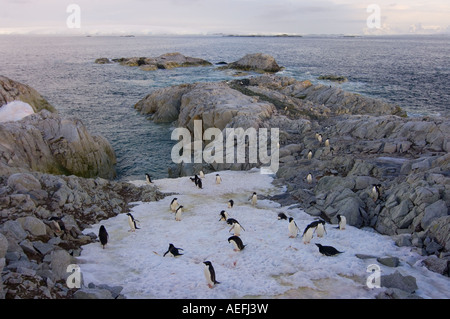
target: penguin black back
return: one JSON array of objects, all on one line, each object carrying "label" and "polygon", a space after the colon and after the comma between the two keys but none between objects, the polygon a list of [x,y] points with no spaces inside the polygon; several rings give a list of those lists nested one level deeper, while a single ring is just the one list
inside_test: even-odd
[{"label": "penguin black back", "polygon": [[100,242],[104,250],[105,247],[108,242],[108,238],[109,236],[107,232],[105,227],[102,225],[101,224],[99,231],[99,236]]},{"label": "penguin black back", "polygon": [[325,246],[316,243],[316,245],[319,249],[319,252],[326,256],[334,256],[342,253],[344,252],[339,251],[335,248],[331,246]]}]

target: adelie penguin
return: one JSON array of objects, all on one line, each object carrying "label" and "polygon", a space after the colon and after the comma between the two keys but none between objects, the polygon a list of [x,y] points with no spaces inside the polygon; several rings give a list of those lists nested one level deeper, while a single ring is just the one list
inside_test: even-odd
[{"label": "adelie penguin", "polygon": [[323,237],[326,232],[325,225],[325,221],[323,220],[319,220],[317,225],[316,228],[316,233],[319,238]]},{"label": "adelie penguin", "polygon": [[231,198],[228,202],[228,208],[233,208],[234,204],[234,202]]},{"label": "adelie penguin", "polygon": [[337,216],[338,222],[338,227],[335,227],[341,230],[345,230],[346,226],[346,217],[342,215],[338,214]]},{"label": "adelie penguin", "polygon": [[305,244],[309,244],[313,236],[314,231],[317,225],[316,225],[313,223],[312,223],[308,225],[307,226],[304,231],[302,237],[304,245]]},{"label": "adelie penguin", "polygon": [[219,221],[227,221],[229,217],[229,214],[224,210],[223,209],[220,213],[220,217]]},{"label": "adelie penguin", "polygon": [[179,205],[177,201],[177,198],[173,198],[170,204],[170,209],[172,212],[176,212],[176,208],[177,209]]},{"label": "adelie penguin", "polygon": [[286,215],[287,214],[285,214],[281,212],[281,213],[278,214],[277,217],[278,220],[286,220],[288,219]]},{"label": "adelie penguin", "polygon": [[309,150],[309,152],[307,154],[307,159],[310,160],[312,159],[313,154],[311,150]]},{"label": "adelie penguin", "polygon": [[146,177],[146,181],[148,184],[152,184],[153,183],[151,179],[151,176],[150,175],[146,173],[145,175]]},{"label": "adelie penguin", "polygon": [[98,236],[101,244],[103,248],[103,250],[108,242],[109,235],[108,234],[105,227],[102,225],[101,225],[99,230],[99,234]]},{"label": "adelie penguin", "polygon": [[257,196],[256,192],[253,192],[252,196],[250,198],[252,206],[256,206],[257,202]]},{"label": "adelie penguin", "polygon": [[182,208],[183,209],[184,207],[183,206],[179,206],[176,211],[175,214],[175,220],[177,221],[181,221]]},{"label": "adelie penguin", "polygon": [[64,232],[66,230],[65,225],[61,218],[62,217],[58,217],[54,216],[50,218],[49,221],[52,221],[53,225],[56,230],[56,231],[58,234]]},{"label": "adelie penguin", "polygon": [[232,225],[232,226],[229,231],[229,232],[233,231],[233,234],[236,236],[240,236],[240,233],[241,229],[245,231],[245,229],[241,226],[237,220],[231,218],[227,220],[227,223]]},{"label": "adelie penguin", "polygon": [[219,174],[216,174],[215,180],[216,184],[220,184],[222,181],[222,180]]},{"label": "adelie penguin", "polygon": [[289,234],[289,238],[293,238],[297,237],[299,230],[298,226],[297,225],[292,217],[290,217],[289,220],[288,228]]},{"label": "adelie penguin", "polygon": [[167,254],[170,257],[175,257],[183,255],[178,251],[183,250],[182,248],[178,248],[176,247],[171,243],[170,242],[168,250],[164,253],[163,257],[165,257]]},{"label": "adelie penguin", "polygon": [[313,182],[313,178],[311,173],[309,173],[306,178],[308,184],[311,184]]},{"label": "adelie penguin", "polygon": [[379,184],[374,184],[372,188],[371,195],[372,198],[375,203],[380,197],[381,195],[380,187],[382,186]]},{"label": "adelie penguin", "polygon": [[319,252],[324,255],[327,256],[334,256],[342,253],[344,252],[339,251],[335,248],[331,246],[322,246],[321,244],[317,244],[316,242],[316,246],[319,248]]},{"label": "adelie penguin", "polygon": [[245,246],[240,238],[241,237],[236,236],[232,236],[228,238],[228,242],[232,244],[234,248],[234,251],[240,251],[244,249],[246,245]]},{"label": "adelie penguin", "polygon": [[197,181],[196,186],[200,189],[204,188],[203,187],[202,184],[202,180],[199,178]]},{"label": "adelie penguin", "polygon": [[201,178],[205,178],[204,172],[201,170],[199,173],[199,177]]},{"label": "adelie penguin", "polygon": [[133,232],[137,229],[140,229],[137,225],[138,220],[134,219],[133,215],[131,213],[127,213],[129,226],[130,226],[130,230],[129,231]]},{"label": "adelie penguin", "polygon": [[206,262],[203,262],[205,266],[204,269],[204,274],[209,288],[213,288],[216,284],[220,284],[221,283],[216,280],[216,276],[214,268],[212,265],[213,264],[209,261],[204,261]]}]

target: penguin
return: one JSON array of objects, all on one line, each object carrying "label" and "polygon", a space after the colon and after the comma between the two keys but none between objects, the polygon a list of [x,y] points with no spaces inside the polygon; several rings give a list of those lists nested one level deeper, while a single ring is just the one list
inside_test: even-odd
[{"label": "penguin", "polygon": [[176,212],[176,210],[179,205],[177,201],[177,198],[173,198],[173,200],[172,200],[170,205],[170,209],[172,212]]},{"label": "penguin", "polygon": [[325,143],[325,147],[329,147],[330,146],[330,142],[329,138],[326,138]]},{"label": "penguin", "polygon": [[310,160],[312,159],[313,154],[311,150],[309,150],[309,152],[307,154],[307,159]]},{"label": "penguin", "polygon": [[134,219],[134,218],[131,213],[127,213],[128,217],[128,222],[130,226],[130,230],[128,231],[134,232],[136,229],[141,229],[139,228],[138,228],[136,222],[139,220]]},{"label": "penguin", "polygon": [[331,246],[322,246],[321,244],[317,244],[316,242],[316,246],[319,248],[319,252],[324,255],[327,256],[334,256],[342,253],[344,252],[339,251],[335,248]]},{"label": "penguin", "polygon": [[317,225],[316,228],[317,237],[321,238],[322,236],[323,238],[324,233],[326,233],[325,225],[325,221],[323,220],[319,220]]},{"label": "penguin", "polygon": [[204,188],[202,186],[202,180],[199,178],[197,181],[196,186],[200,189]]},{"label": "penguin", "polygon": [[286,220],[287,220],[287,216],[283,213],[281,213],[283,212],[279,213],[277,217],[278,219],[279,220],[283,220],[281,219]]},{"label": "penguin", "polygon": [[205,265],[204,270],[204,274],[209,288],[213,288],[215,284],[219,284],[221,283],[216,280],[216,274],[211,262],[210,261],[207,261],[203,262]]},{"label": "penguin", "polygon": [[297,225],[292,217],[290,217],[289,220],[288,228],[289,232],[289,238],[293,238],[297,237],[299,230],[298,226]]},{"label": "penguin", "polygon": [[302,237],[304,245],[305,244],[309,244],[313,236],[313,235],[316,225],[315,225],[312,223],[308,225],[307,226],[304,231]]},{"label": "penguin", "polygon": [[201,170],[200,169],[199,176],[201,178],[205,178],[204,172]]},{"label": "penguin", "polygon": [[374,201],[375,202],[379,199],[381,195],[380,188],[381,185],[377,184],[374,184],[372,188],[371,195],[371,196]]},{"label": "penguin", "polygon": [[62,217],[58,217],[54,216],[49,219],[50,222],[51,220],[53,224],[56,229],[57,234],[58,233],[61,233],[65,231],[66,230],[65,225],[61,218]]},{"label": "penguin", "polygon": [[227,221],[229,216],[229,214],[224,210],[223,209],[220,213],[220,217],[221,216],[219,220],[220,221]]},{"label": "penguin", "polygon": [[227,220],[227,223],[230,224],[230,222],[228,221],[232,220],[231,222],[232,226],[229,231],[230,233],[233,230],[234,235],[236,236],[240,236],[240,233],[241,229],[245,231],[245,229],[241,226],[237,220],[231,218]]},{"label": "penguin", "polygon": [[342,215],[338,214],[337,216],[338,222],[338,227],[335,227],[341,230],[345,230],[346,226],[346,217]]},{"label": "penguin", "polygon": [[179,206],[176,211],[175,216],[175,220],[177,221],[181,221],[181,217],[183,206]]},{"label": "penguin", "polygon": [[194,175],[193,179],[191,176],[190,179],[193,183],[194,181],[195,186],[199,185],[198,184],[199,177],[196,175]]},{"label": "penguin", "polygon": [[309,185],[310,184],[311,184],[313,180],[312,174],[310,173],[309,173],[306,178],[306,179]]},{"label": "penguin", "polygon": [[236,236],[232,236],[228,238],[228,242],[233,244],[234,250],[235,251],[240,251],[244,249],[246,245],[245,246],[240,238],[241,237]]},{"label": "penguin", "polygon": [[318,143],[322,143],[323,139],[322,135],[318,133],[317,132],[316,138],[317,136],[317,140],[320,142]]},{"label": "penguin", "polygon": [[220,184],[222,180],[219,174],[216,174],[216,176],[215,180],[216,184]]},{"label": "penguin", "polygon": [[234,202],[231,198],[228,202],[228,208],[233,208],[234,204]]},{"label": "penguin", "polygon": [[257,196],[256,192],[253,192],[253,193],[250,199],[251,199],[252,206],[255,206],[257,203]]},{"label": "penguin", "polygon": [[183,255],[183,254],[180,253],[179,250],[183,250],[182,248],[178,248],[176,247],[171,243],[170,242],[168,250],[164,253],[163,257],[165,257],[167,254],[170,257],[175,257]]},{"label": "penguin", "polygon": [[151,179],[151,176],[150,175],[146,173],[145,175],[146,177],[146,181],[148,184],[152,184],[153,183]]},{"label": "penguin", "polygon": [[102,224],[100,227],[98,236],[100,240],[100,242],[103,248],[104,249],[108,241],[109,236],[107,232],[105,227]]}]

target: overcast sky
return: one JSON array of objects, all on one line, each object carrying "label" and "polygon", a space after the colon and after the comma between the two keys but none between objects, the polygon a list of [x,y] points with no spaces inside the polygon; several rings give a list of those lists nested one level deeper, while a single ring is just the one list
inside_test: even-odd
[{"label": "overcast sky", "polygon": [[[375,0],[365,1],[343,0],[166,0],[27,0],[0,0],[0,34],[19,33],[56,34],[68,33],[77,34],[157,34],[165,33],[186,34],[211,34],[215,33],[238,34],[277,34],[281,33],[306,35],[311,34],[367,34],[450,33],[450,0],[431,0],[427,1],[411,0]],[[79,9],[79,16],[75,10],[66,12],[70,4],[76,4]],[[79,28],[72,28],[75,22],[79,22]],[[375,9],[369,5],[376,4]],[[372,23],[367,22],[368,18]]]}]

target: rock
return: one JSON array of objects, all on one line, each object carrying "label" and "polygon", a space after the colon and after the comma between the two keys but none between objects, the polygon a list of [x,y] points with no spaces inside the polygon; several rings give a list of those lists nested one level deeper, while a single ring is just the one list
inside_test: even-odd
[{"label": "rock", "polygon": [[382,264],[389,267],[398,267],[399,265],[399,260],[397,257],[393,257],[387,256],[389,257],[381,257],[377,258],[377,261]]},{"label": "rock", "polygon": [[56,250],[53,250],[50,255],[51,259],[50,263],[51,267],[51,268],[57,279],[55,280],[66,280],[70,273],[67,272],[67,266],[73,263],[73,259],[72,258],[67,251],[60,249]]},{"label": "rock", "polygon": [[396,288],[411,294],[415,292],[418,288],[418,287],[416,283],[416,278],[412,276],[403,276],[398,270],[394,273],[389,275],[382,275],[381,278],[381,285],[382,287],[391,288]]},{"label": "rock", "polygon": [[16,241],[14,242],[19,242],[23,240],[28,236],[26,232],[18,221],[8,220],[3,225],[3,226],[0,231],[6,238],[10,237]]},{"label": "rock", "polygon": [[430,256],[423,260],[423,264],[430,270],[434,272],[438,273],[442,275],[448,275],[450,262],[448,259],[440,258],[436,257],[438,256]]},{"label": "rock", "polygon": [[343,76],[331,75],[322,75],[317,78],[320,80],[324,80],[336,82],[341,83],[347,82],[348,80],[347,78]]},{"label": "rock", "polygon": [[269,55],[260,53],[256,53],[254,54],[248,54],[243,57],[237,61],[233,62],[222,68],[229,68],[241,70],[246,71],[254,71],[263,73],[264,72],[275,73],[281,70],[281,67],[277,63],[273,57]]},{"label": "rock", "polygon": [[33,236],[42,236],[46,235],[46,225],[39,219],[35,217],[31,216],[29,216],[22,218],[18,218],[17,220],[21,225],[23,229],[27,231]]},{"label": "rock", "polygon": [[26,193],[33,190],[39,190],[41,189],[41,185],[39,181],[31,174],[27,173],[18,173],[10,175],[7,181],[7,185],[13,189],[13,191],[22,193],[22,192]]},{"label": "rock", "polygon": [[446,251],[450,251],[450,216],[445,216],[433,220],[427,230],[428,235],[436,240],[437,243],[444,247]]},{"label": "rock", "polygon": [[376,297],[376,299],[423,299],[415,294],[411,294],[407,292],[400,289],[394,288],[389,288],[384,291],[379,293]]},{"label": "rock", "polygon": [[[1,233],[0,234],[0,260],[4,258],[5,257],[8,250],[8,241],[6,237]],[[0,275],[1,273],[1,268],[0,270]]]},{"label": "rock", "polygon": [[113,62],[108,58],[104,57],[103,58],[99,58],[95,60],[95,63],[98,64],[109,64]]},{"label": "rock", "polygon": [[448,214],[448,209],[446,204],[444,200],[439,200],[430,205],[426,207],[424,211],[425,213],[421,221],[421,225],[424,230],[426,230],[431,224],[433,220],[438,218],[447,216]]},{"label": "rock", "polygon": [[[210,62],[199,58],[185,56],[177,52],[172,53],[167,53],[157,57],[132,57],[128,58],[112,59],[113,62],[117,62],[123,65],[134,67],[138,67],[142,70],[147,71],[153,71],[159,69],[171,69],[181,67],[190,67],[209,66],[213,65]],[[103,64],[108,63],[109,59],[105,58],[100,58],[95,61],[95,63]]]},{"label": "rock", "polygon": [[107,178],[115,178],[115,170],[114,166],[116,162],[115,153],[108,141],[101,137],[90,134],[80,120],[74,118],[70,119],[64,119],[45,110],[29,116],[18,122],[9,122],[0,124],[0,139],[2,143],[0,151],[4,155],[0,160],[0,173],[7,175],[16,172],[38,171],[59,174],[76,175],[86,177],[92,177],[101,176]]},{"label": "rock", "polygon": [[0,76],[0,107],[5,104],[14,101],[18,100],[26,103],[32,106],[34,112],[38,112],[45,109],[51,112],[55,112],[54,107],[49,104],[38,92],[29,86],[18,82],[8,78],[4,76]]},{"label": "rock", "polygon": [[113,299],[112,295],[110,291],[106,289],[102,289],[92,288],[94,289],[87,288],[83,288],[78,290],[74,293],[74,298],[77,299]]}]

